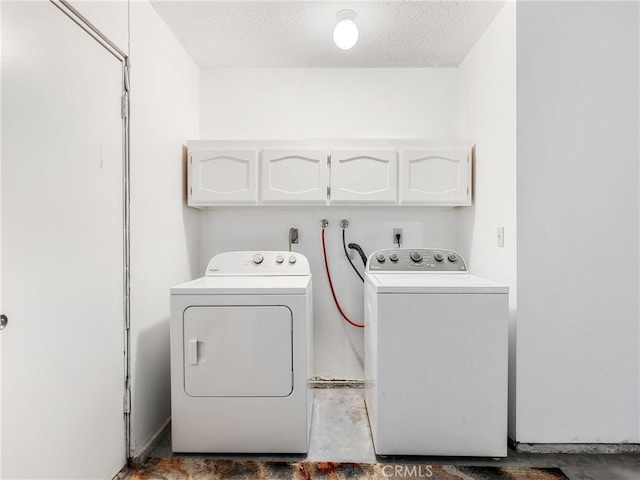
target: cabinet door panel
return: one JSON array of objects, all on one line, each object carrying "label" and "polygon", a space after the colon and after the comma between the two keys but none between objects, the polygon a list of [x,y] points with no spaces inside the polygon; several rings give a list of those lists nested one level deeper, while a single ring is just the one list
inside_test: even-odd
[{"label": "cabinet door panel", "polygon": [[469,149],[463,148],[454,149],[448,149],[400,150],[400,159],[401,178],[400,185],[400,204],[408,204],[443,205],[454,206],[471,205],[471,162]]},{"label": "cabinet door panel", "polygon": [[263,149],[261,157],[261,201],[265,203],[304,203],[327,204],[327,178],[328,172],[327,163],[328,151],[320,149],[316,150],[284,149],[279,150],[271,149]]},{"label": "cabinet door panel", "polygon": [[189,173],[189,206],[203,206],[231,204],[255,204],[257,199],[257,187],[256,183],[258,151],[256,149],[212,150],[197,150],[190,152]]},{"label": "cabinet door panel", "polygon": [[391,204],[397,202],[397,159],[395,150],[333,150],[331,154],[331,203],[387,203]]}]

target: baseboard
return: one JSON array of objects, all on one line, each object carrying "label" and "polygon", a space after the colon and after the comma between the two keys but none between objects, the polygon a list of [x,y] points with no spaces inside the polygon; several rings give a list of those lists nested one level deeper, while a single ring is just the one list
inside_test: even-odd
[{"label": "baseboard", "polygon": [[154,447],[156,446],[165,430],[167,429],[170,423],[170,418],[168,418],[152,435],[149,439],[132,457],[128,459],[128,466],[131,468],[139,468],[145,463]]},{"label": "baseboard", "polygon": [[521,453],[544,454],[617,454],[640,453],[640,444],[620,443],[622,444],[562,444],[522,443],[510,441],[512,448],[517,452]]},{"label": "baseboard", "polygon": [[332,388],[332,389],[339,388],[364,388],[365,384],[364,380],[331,379],[327,379],[318,377],[314,377],[316,378],[311,379],[308,383],[311,388],[325,389]]},{"label": "baseboard", "polygon": [[130,471],[129,467],[126,465],[111,479],[114,480],[125,480],[128,475]]}]

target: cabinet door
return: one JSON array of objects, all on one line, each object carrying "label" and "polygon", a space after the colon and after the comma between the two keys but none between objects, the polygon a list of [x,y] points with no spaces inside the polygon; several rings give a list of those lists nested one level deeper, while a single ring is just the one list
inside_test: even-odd
[{"label": "cabinet door", "polygon": [[470,149],[464,148],[453,148],[449,149],[400,150],[400,169],[401,173],[400,186],[400,204],[411,204],[457,206],[471,205],[471,166]]},{"label": "cabinet door", "polygon": [[331,203],[385,203],[392,204],[397,203],[397,158],[395,150],[332,150],[331,155]]},{"label": "cabinet door", "polygon": [[188,152],[190,156],[189,167],[189,193],[188,202],[189,206],[207,206],[233,204],[255,204],[257,200],[257,149],[206,149]]},{"label": "cabinet door", "polygon": [[261,156],[261,203],[306,203],[323,204],[327,203],[328,150],[284,149],[279,150],[271,149],[263,149]]}]

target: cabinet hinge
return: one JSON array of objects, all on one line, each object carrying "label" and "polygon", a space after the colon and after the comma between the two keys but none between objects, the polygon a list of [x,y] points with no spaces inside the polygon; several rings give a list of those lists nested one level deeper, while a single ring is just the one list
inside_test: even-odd
[{"label": "cabinet hinge", "polygon": [[331,155],[328,155],[327,158],[327,165],[329,165],[330,167],[331,163]]},{"label": "cabinet hinge", "polygon": [[330,197],[331,195],[331,187],[329,186],[327,186],[327,196]]},{"label": "cabinet hinge", "polygon": [[468,186],[466,190],[467,190],[467,196],[469,196],[470,192],[470,190]]},{"label": "cabinet hinge", "polygon": [[126,93],[122,95],[121,100],[121,118],[124,119],[129,117],[129,102],[128,93]]},{"label": "cabinet hinge", "polygon": [[131,396],[130,379],[127,379],[125,386],[124,407],[124,413],[126,414],[130,414],[131,410]]},{"label": "cabinet hinge", "polygon": [[193,157],[191,156],[189,156],[189,162],[192,166],[193,161]]},{"label": "cabinet hinge", "polygon": [[193,191],[191,186],[189,189],[189,193],[192,197],[193,194]]}]

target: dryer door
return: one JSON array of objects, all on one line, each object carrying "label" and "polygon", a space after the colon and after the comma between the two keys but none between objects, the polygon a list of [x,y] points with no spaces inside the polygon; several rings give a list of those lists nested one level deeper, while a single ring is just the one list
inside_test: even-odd
[{"label": "dryer door", "polygon": [[184,313],[184,364],[185,392],[192,397],[284,397],[289,395],[293,390],[292,359],[292,312],[287,306],[196,306],[187,308]]}]

